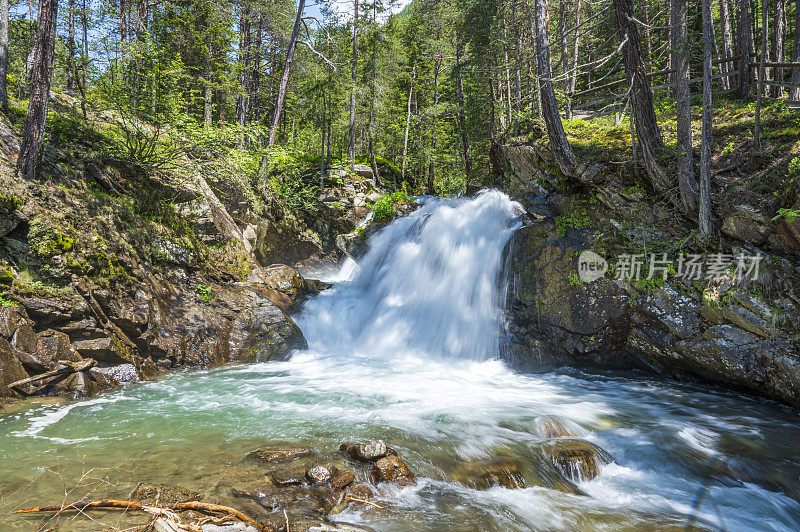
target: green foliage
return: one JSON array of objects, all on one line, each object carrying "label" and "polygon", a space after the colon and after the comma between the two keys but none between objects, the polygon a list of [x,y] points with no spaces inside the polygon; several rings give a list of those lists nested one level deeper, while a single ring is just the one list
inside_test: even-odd
[{"label": "green foliage", "polygon": [[375,203],[373,207],[373,221],[379,224],[383,224],[392,220],[395,215],[395,208],[397,205],[410,203],[411,201],[407,194],[403,190],[389,194],[382,195]]},{"label": "green foliage", "polygon": [[570,286],[582,286],[584,283],[582,279],[575,272],[571,272],[569,276],[568,281]]},{"label": "green foliage", "polygon": [[565,236],[568,229],[576,229],[592,227],[593,223],[586,210],[584,209],[577,209],[570,213],[565,213],[555,218],[556,229],[558,236],[563,237]]},{"label": "green foliage", "polygon": [[6,294],[0,292],[0,307],[10,308],[19,307],[18,303],[5,297]]},{"label": "green foliage", "polygon": [[201,298],[205,302],[209,302],[217,297],[216,293],[213,291],[212,287],[204,284],[198,284],[195,289],[195,291]]},{"label": "green foliage", "polygon": [[773,219],[774,222],[784,217],[787,223],[793,223],[796,218],[800,217],[800,210],[795,210],[784,208],[779,209],[777,215]]},{"label": "green foliage", "polygon": [[75,245],[75,232],[70,228],[65,228],[52,221],[45,219],[45,216],[41,215],[31,220],[28,235],[28,240],[31,248],[40,258],[48,258],[62,253],[66,253],[72,251]]}]

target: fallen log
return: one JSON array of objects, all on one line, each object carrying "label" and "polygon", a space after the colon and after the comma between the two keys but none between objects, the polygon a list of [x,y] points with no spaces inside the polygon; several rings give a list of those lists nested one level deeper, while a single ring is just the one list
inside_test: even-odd
[{"label": "fallen log", "polygon": [[269,525],[259,523],[245,514],[233,508],[216,504],[195,501],[183,502],[167,506],[145,505],[136,501],[112,499],[101,499],[93,501],[79,501],[66,505],[54,505],[29,508],[17,510],[15,514],[74,511],[82,511],[94,509],[118,509],[147,511],[151,510],[166,509],[174,512],[191,511],[222,514],[228,515],[254,527],[261,532],[274,532],[274,528]]},{"label": "fallen log", "polygon": [[57,363],[64,366],[42,374],[13,382],[7,385],[10,388],[15,388],[54,377],[85,371],[95,366],[97,362],[93,359],[87,359],[81,362],[61,361]]}]

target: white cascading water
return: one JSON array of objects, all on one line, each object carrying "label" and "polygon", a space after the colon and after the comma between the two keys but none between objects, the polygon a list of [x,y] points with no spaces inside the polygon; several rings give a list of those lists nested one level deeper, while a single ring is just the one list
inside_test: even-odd
[{"label": "white cascading water", "polygon": [[308,303],[298,322],[307,338],[312,349],[320,352],[377,356],[397,354],[482,360],[498,357],[498,337],[505,291],[502,275],[504,249],[511,235],[520,225],[521,206],[498,191],[486,191],[471,199],[430,200],[412,214],[393,223],[372,238],[369,250],[357,266],[351,261],[343,267],[344,274],[352,276],[350,281]]}]

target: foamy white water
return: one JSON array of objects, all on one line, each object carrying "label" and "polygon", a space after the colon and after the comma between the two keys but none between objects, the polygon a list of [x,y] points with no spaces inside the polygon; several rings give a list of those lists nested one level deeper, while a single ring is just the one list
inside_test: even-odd
[{"label": "foamy white water", "polygon": [[[503,302],[503,247],[517,223],[518,206],[496,191],[471,199],[432,200],[412,215],[394,222],[371,240],[371,250],[358,266],[344,265],[341,283],[307,303],[297,320],[311,346],[288,361],[184,373],[75,404],[35,407],[0,419],[0,529],[30,530],[31,521],[12,520],[9,509],[62,500],[63,486],[53,470],[68,481],[90,468],[102,468],[92,475],[110,477],[99,489],[104,496],[125,496],[138,481],[177,484],[225,497],[214,489],[221,473],[240,466],[245,453],[268,442],[291,441],[333,451],[342,441],[385,438],[421,479],[416,487],[391,489],[379,501],[387,510],[355,506],[335,519],[361,523],[382,531],[681,530],[690,513],[707,530],[797,530],[800,526],[800,457],[797,446],[800,432],[796,411],[771,403],[638,377],[568,371],[533,374],[516,373],[499,358],[497,346]],[[539,422],[542,416],[559,416],[582,437],[602,447],[615,459],[593,480],[579,483],[586,496],[571,495],[530,481],[527,489],[470,489],[452,479],[455,466],[466,461],[503,456],[515,458],[527,478],[541,456],[536,451],[545,438]],[[60,530],[94,530],[92,523],[78,520],[63,524]],[[699,509],[692,509],[703,484],[709,487]]]},{"label": "foamy white water", "polygon": [[350,261],[342,269],[350,275],[350,280],[308,303],[297,320],[312,349],[320,352],[372,356],[410,355],[478,360],[498,358],[498,333],[501,322],[505,288],[502,282],[503,250],[511,235],[520,225],[521,206],[498,191],[487,191],[473,199],[430,199],[420,209],[393,223],[371,238],[369,251],[355,269]]}]

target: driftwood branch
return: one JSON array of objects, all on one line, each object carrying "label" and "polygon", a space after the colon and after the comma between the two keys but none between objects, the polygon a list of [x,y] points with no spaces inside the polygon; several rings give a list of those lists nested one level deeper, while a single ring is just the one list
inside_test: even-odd
[{"label": "driftwood branch", "polygon": [[272,532],[272,528],[267,525],[259,523],[245,514],[233,508],[216,504],[194,501],[184,502],[162,507],[151,505],[145,505],[136,501],[109,499],[102,499],[93,501],[79,501],[66,505],[56,505],[35,507],[17,510],[15,514],[21,514],[51,512],[80,511],[95,509],[120,509],[145,511],[149,513],[164,509],[176,512],[187,511],[191,510],[201,512],[223,514],[233,517],[263,532]]},{"label": "driftwood branch", "polygon": [[60,361],[57,363],[64,365],[63,367],[35,376],[13,382],[8,385],[9,388],[15,388],[30,384],[54,377],[71,374],[88,370],[96,365],[96,361],[93,359],[88,359],[80,362]]}]

